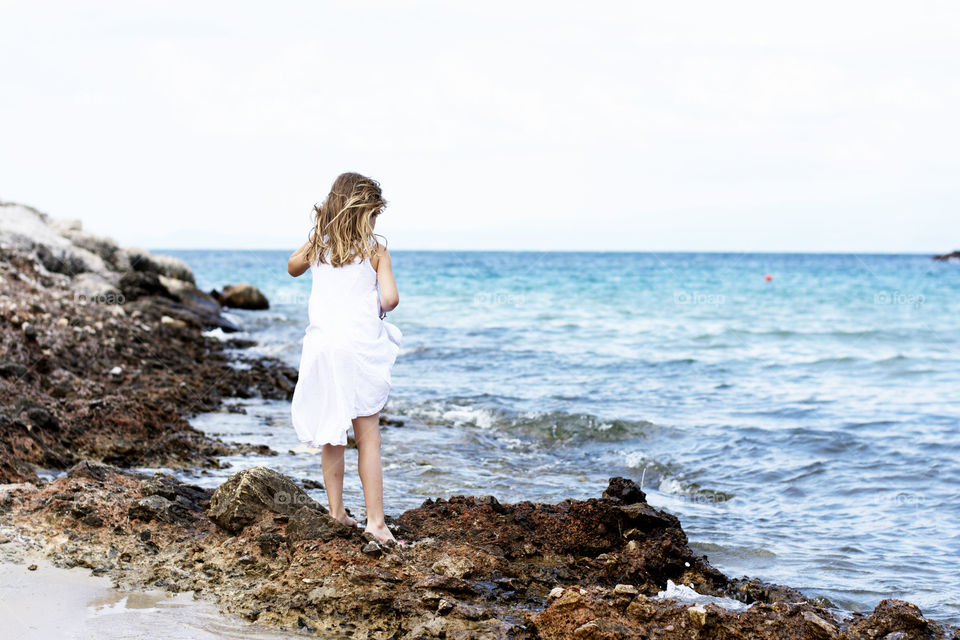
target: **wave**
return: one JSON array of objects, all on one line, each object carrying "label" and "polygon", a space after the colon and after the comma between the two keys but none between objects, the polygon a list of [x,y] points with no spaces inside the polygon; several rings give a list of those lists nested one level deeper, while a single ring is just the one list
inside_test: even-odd
[{"label": "wave", "polygon": [[509,399],[487,396],[478,398],[460,398],[407,404],[397,403],[394,410],[430,425],[443,425],[453,427],[502,431],[517,436],[525,436],[545,443],[564,444],[583,441],[606,442],[626,441],[645,437],[658,427],[654,423],[642,420],[605,419],[586,413],[571,413],[560,411],[533,411],[521,412],[508,409]]}]

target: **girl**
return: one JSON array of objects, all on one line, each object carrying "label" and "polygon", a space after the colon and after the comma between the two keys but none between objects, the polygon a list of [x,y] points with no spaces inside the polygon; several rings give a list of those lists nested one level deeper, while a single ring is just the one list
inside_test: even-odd
[{"label": "girl", "polygon": [[346,525],[357,526],[357,522],[346,514],[342,499],[345,447],[351,423],[358,452],[358,469],[363,489],[367,517],[365,530],[384,542],[398,542],[386,526],[383,505],[379,413],[386,402],[391,384],[391,370],[399,349],[402,332],[394,325],[383,320],[385,313],[397,307],[399,298],[388,250],[374,238],[375,221],[386,205],[377,181],[356,173],[344,173],[337,177],[325,201],[314,209],[314,226],[307,241],[289,257],[288,272],[295,278],[310,269],[313,279],[308,309],[309,321],[303,341],[298,380],[292,400],[292,422],[299,439],[312,447],[322,447],[321,464],[331,515]]}]

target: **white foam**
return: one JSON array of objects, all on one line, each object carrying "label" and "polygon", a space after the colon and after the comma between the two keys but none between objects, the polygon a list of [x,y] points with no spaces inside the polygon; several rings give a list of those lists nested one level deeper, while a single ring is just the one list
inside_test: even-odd
[{"label": "white foam", "polygon": [[641,469],[646,467],[654,461],[642,452],[638,451],[624,453],[624,463],[628,468],[635,469]]},{"label": "white foam", "polygon": [[712,596],[698,593],[692,587],[681,584],[677,585],[673,581],[668,579],[666,589],[657,593],[653,598],[660,599],[672,599],[683,603],[700,604],[704,604],[713,603],[725,609],[738,612],[743,611],[752,606],[731,598]]}]

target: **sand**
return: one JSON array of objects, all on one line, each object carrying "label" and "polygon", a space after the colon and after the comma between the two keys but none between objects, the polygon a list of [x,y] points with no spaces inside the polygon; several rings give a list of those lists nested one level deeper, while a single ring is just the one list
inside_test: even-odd
[{"label": "sand", "polygon": [[[243,638],[267,639],[301,637],[293,633],[281,633],[268,630],[234,616],[220,614],[215,604],[194,598],[192,591],[173,594],[162,591],[122,591],[114,588],[108,578],[91,576],[88,568],[61,569],[40,557],[27,557],[24,564],[0,563],[0,637],[38,640],[137,639],[141,638],[153,640],[158,637],[168,640]],[[34,563],[38,568],[32,571],[27,568]]]}]

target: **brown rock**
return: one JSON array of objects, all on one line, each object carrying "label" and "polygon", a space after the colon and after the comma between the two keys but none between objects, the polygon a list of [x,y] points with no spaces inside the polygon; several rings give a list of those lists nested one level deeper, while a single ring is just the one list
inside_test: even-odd
[{"label": "brown rock", "polygon": [[269,303],[267,299],[257,287],[248,283],[239,283],[235,285],[226,285],[218,295],[211,295],[219,302],[221,306],[255,310],[269,309]]},{"label": "brown rock", "polygon": [[328,542],[335,538],[349,538],[355,536],[359,538],[360,534],[357,528],[345,525],[326,513],[308,506],[301,506],[291,518],[286,528],[286,539],[288,546],[293,547],[298,541],[318,539]]},{"label": "brown rock", "polygon": [[322,513],[327,511],[323,506],[308,495],[289,478],[268,467],[258,466],[232,474],[227,481],[216,490],[210,501],[208,516],[221,527],[232,533],[237,533],[245,527],[257,520],[265,511],[292,516],[303,507]]}]

